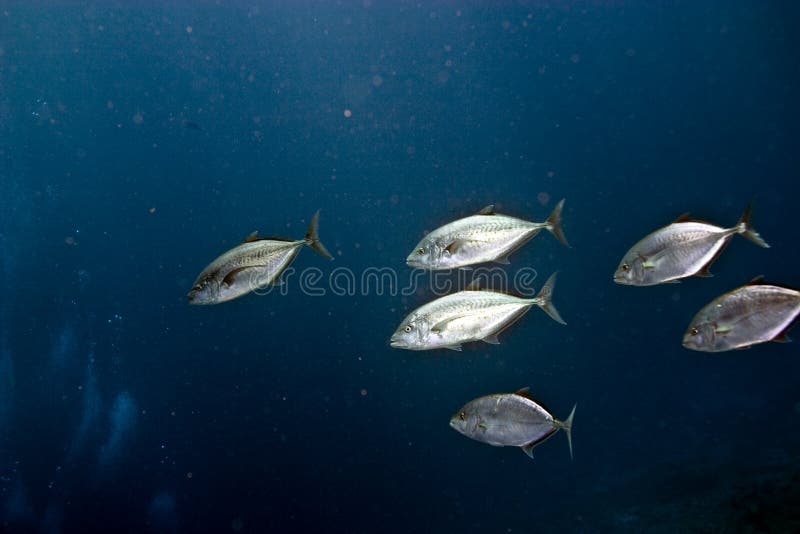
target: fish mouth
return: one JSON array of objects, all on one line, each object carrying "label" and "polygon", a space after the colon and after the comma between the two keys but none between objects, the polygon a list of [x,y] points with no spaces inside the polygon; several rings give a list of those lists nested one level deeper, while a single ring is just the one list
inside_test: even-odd
[{"label": "fish mouth", "polygon": [[401,339],[400,339],[394,335],[389,339],[389,345],[394,348],[406,348],[407,344]]}]

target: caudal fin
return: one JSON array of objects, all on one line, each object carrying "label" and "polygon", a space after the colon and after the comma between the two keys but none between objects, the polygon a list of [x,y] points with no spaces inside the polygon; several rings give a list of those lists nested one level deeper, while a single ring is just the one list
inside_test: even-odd
[{"label": "caudal fin", "polygon": [[554,272],[541,289],[535,299],[537,305],[543,309],[551,318],[560,323],[566,325],[566,323],[562,318],[552,303],[552,295],[557,273],[558,272]]},{"label": "caudal fin", "polygon": [[309,246],[316,252],[327,259],[333,259],[332,255],[331,255],[319,239],[318,230],[319,209],[312,217],[305,237],[306,243]]},{"label": "caudal fin", "polygon": [[556,421],[558,426],[565,431],[568,443],[570,454],[571,459],[573,459],[573,451],[571,435],[571,429],[575,411],[577,404],[575,404],[572,409],[568,417],[565,421]]},{"label": "caudal fin", "polygon": [[740,234],[741,234],[746,238],[758,245],[765,248],[769,248],[769,246],[752,226],[751,219],[751,212],[752,204],[748,204],[737,225]]},{"label": "caudal fin", "polygon": [[568,247],[570,246],[563,232],[561,224],[561,214],[565,200],[563,198],[555,207],[546,221],[547,229],[563,244]]}]

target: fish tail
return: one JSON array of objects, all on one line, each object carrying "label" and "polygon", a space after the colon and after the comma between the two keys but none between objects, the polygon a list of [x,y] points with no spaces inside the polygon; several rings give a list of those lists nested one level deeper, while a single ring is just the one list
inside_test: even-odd
[{"label": "fish tail", "polygon": [[752,203],[749,203],[737,224],[738,233],[742,234],[744,237],[758,245],[765,248],[769,248],[769,246],[756,230],[752,227],[751,218],[751,213]]},{"label": "fish tail", "polygon": [[566,238],[561,225],[561,215],[565,199],[562,199],[555,207],[546,221],[547,229],[563,244],[568,247],[570,246]]},{"label": "fish tail", "polygon": [[561,317],[559,313],[552,303],[552,294],[555,283],[557,272],[554,272],[547,281],[533,300],[541,308],[552,318],[556,321],[562,324],[567,324]]},{"label": "fish tail", "polygon": [[333,259],[333,257],[319,239],[318,228],[319,210],[312,216],[305,238],[306,244],[312,248],[315,252],[328,259]]},{"label": "fish tail", "polygon": [[568,443],[570,454],[571,459],[573,459],[573,449],[571,435],[572,424],[576,407],[578,406],[575,404],[572,409],[569,415],[565,421],[556,421],[557,426],[565,431]]}]

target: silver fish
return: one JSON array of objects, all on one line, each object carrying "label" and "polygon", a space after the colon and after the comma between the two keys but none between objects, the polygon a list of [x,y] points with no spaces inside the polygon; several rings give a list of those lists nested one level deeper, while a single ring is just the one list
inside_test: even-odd
[{"label": "silver fish", "polygon": [[494,291],[478,290],[469,289],[439,298],[414,310],[402,322],[390,339],[391,347],[413,350],[426,350],[444,348],[461,351],[461,343],[482,340],[491,344],[499,344],[497,335],[521,317],[534,305],[539,306],[555,320],[562,324],[566,324],[550,301],[556,277],[554,272],[535,298],[521,298]]},{"label": "silver fish", "polygon": [[750,283],[722,295],[705,306],[693,319],[683,337],[683,346],[692,350],[708,352],[718,352],[746,348],[755,344],[771,341],[784,342],[790,341],[785,332],[800,315],[800,292],[795,290],[772,285],[762,285],[760,277]]},{"label": "silver fish", "polygon": [[571,435],[571,430],[576,404],[565,421],[556,420],[549,412],[529,396],[529,388],[523,388],[515,393],[507,394],[496,394],[480,397],[469,402],[453,415],[450,421],[450,426],[462,434],[472,439],[495,446],[507,446],[520,447],[529,457],[533,458],[532,449],[562,428],[566,433],[571,458],[573,454]]},{"label": "silver fish", "polygon": [[687,214],[676,219],[673,223],[650,234],[633,246],[621,260],[614,274],[614,280],[617,284],[640,286],[647,286],[670,282],[690,276],[711,277],[708,269],[734,235],[740,234],[761,247],[770,247],[751,226],[750,217],[751,207],[748,206],[737,224],[730,228],[723,228],[706,222],[690,220]]},{"label": "silver fish", "polygon": [[508,256],[533,238],[543,229],[550,231],[559,241],[568,246],[567,242],[561,227],[561,214],[564,203],[563,198],[556,206],[547,220],[542,223],[531,222],[505,215],[495,214],[492,205],[488,206],[475,215],[460,219],[445,225],[427,234],[407,257],[406,262],[411,267],[431,270],[442,269],[452,269],[485,262],[509,263]]},{"label": "silver fish", "polygon": [[254,290],[276,282],[284,271],[291,263],[302,247],[307,245],[324,257],[332,259],[331,255],[320,241],[318,234],[318,224],[319,210],[311,219],[308,230],[304,239],[294,241],[280,238],[258,238],[256,231],[246,238],[244,242],[218,257],[201,272],[187,296],[189,304],[215,304],[231,300]]}]

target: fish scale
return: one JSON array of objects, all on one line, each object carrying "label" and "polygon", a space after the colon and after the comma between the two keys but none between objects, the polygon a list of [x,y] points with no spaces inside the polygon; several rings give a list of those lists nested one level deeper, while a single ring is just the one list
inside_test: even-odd
[{"label": "fish scale", "polygon": [[408,256],[406,262],[411,266],[426,269],[445,269],[458,268],[474,264],[490,262],[508,263],[507,257],[535,236],[543,229],[547,229],[566,245],[566,239],[561,228],[561,213],[564,203],[564,199],[556,205],[546,222],[540,223],[526,221],[518,218],[494,213],[491,206],[487,206],[478,214],[457,220],[440,227],[426,235]]},{"label": "fish scale", "polygon": [[762,247],[769,248],[766,243],[750,225],[750,206],[748,206],[736,225],[730,228],[724,228],[703,222],[687,220],[684,215],[671,224],[653,232],[636,243],[623,257],[614,274],[614,281],[620,284],[642,286],[646,286],[669,282],[691,276],[709,276],[708,269],[734,234],[740,234]]},{"label": "fish scale", "polygon": [[520,447],[531,459],[533,447],[544,441],[561,429],[565,430],[571,455],[572,451],[571,430],[575,407],[564,421],[557,420],[543,407],[528,395],[528,387],[511,394],[491,394],[471,400],[450,418],[450,426],[467,437],[490,445]]},{"label": "fish scale", "polygon": [[245,242],[222,254],[208,265],[197,278],[187,297],[190,304],[215,304],[231,300],[254,290],[274,283],[291,263],[304,245],[308,245],[319,254],[329,259],[333,258],[318,239],[318,223],[319,211],[312,216],[305,238],[295,241],[277,238],[258,238],[255,232],[246,238]]},{"label": "fish scale", "polygon": [[800,292],[778,286],[761,284],[755,282],[741,287],[719,296],[701,309],[692,320],[684,336],[683,345],[688,349],[710,352],[720,352],[735,349],[745,348],[762,342],[787,340],[784,332],[800,317]]},{"label": "fish scale", "polygon": [[413,350],[427,350],[441,348],[460,350],[462,343],[481,340],[494,344],[498,343],[496,335],[524,315],[531,306],[538,305],[556,321],[565,324],[551,302],[551,297],[556,275],[555,272],[543,286],[536,298],[522,298],[491,291],[466,290],[439,298],[412,311],[402,322],[390,339],[391,347]]}]

